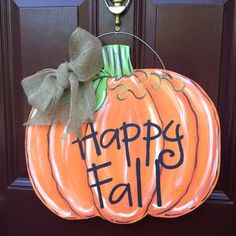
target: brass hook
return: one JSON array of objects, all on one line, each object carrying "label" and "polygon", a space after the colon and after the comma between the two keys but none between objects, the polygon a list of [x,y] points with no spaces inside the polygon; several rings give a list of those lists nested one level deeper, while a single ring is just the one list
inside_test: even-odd
[{"label": "brass hook", "polygon": [[123,7],[123,2],[124,4],[125,0],[111,0],[109,1],[113,3],[113,6],[111,6],[108,4],[108,0],[104,0],[107,7],[110,12],[115,15],[115,29],[117,32],[120,31],[120,27],[121,23],[120,19],[120,15],[125,11],[128,6],[130,2],[130,0],[127,0],[127,2]]}]

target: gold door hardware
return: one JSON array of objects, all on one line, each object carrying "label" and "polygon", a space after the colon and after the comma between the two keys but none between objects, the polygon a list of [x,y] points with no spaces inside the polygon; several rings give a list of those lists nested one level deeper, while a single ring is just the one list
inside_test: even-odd
[{"label": "gold door hardware", "polygon": [[[130,2],[130,0],[127,0],[126,4],[125,4],[125,0],[104,0],[107,7],[111,13],[115,15],[115,29],[116,31],[120,31],[120,27],[121,23],[120,18],[121,14],[126,10]],[[108,2],[112,3],[114,5],[110,6]],[[124,3],[125,5],[123,5]]]}]

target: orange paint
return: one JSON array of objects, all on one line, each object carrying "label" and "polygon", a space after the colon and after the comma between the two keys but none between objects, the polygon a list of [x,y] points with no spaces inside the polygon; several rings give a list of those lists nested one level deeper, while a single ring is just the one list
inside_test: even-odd
[{"label": "orange paint", "polygon": [[[51,210],[61,217],[68,219],[84,219],[98,216],[115,223],[130,223],[138,221],[148,214],[157,217],[176,217],[188,213],[200,205],[209,195],[216,184],[219,175],[220,157],[220,128],[218,115],[213,103],[199,85],[187,78],[174,72],[155,69],[133,70],[129,62],[128,47],[115,45],[103,48],[104,69],[94,81],[98,102],[96,115],[93,125],[83,125],[82,136],[87,140],[79,142],[76,136],[69,133],[63,141],[61,138],[64,126],[58,123],[48,127],[28,127],[26,131],[26,152],[29,175],[36,193],[43,203]],[[106,181],[97,188],[96,173],[101,182]],[[161,156],[163,150],[167,151]],[[111,62],[115,58],[115,63]],[[93,137],[88,136],[93,133]]]}]

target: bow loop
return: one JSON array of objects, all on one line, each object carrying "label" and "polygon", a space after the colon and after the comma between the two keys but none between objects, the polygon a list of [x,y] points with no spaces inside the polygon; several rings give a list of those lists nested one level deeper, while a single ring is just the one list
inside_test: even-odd
[{"label": "bow loop", "polygon": [[22,80],[22,85],[26,94],[29,104],[36,108],[37,112],[33,118],[26,123],[28,125],[49,125],[57,121],[61,121],[66,125],[65,130],[65,134],[70,131],[74,132],[78,137],[80,134],[80,128],[81,124],[92,121],[95,113],[95,93],[91,79],[97,74],[102,67],[102,45],[99,39],[88,32],[78,27],[72,34],[69,43],[69,47],[70,61],[60,64],[57,69],[46,69],[39,72]]}]

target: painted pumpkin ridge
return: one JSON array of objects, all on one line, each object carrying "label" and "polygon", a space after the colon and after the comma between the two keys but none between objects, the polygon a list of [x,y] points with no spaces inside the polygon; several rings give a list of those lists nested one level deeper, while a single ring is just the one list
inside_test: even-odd
[{"label": "painted pumpkin ridge", "polygon": [[61,192],[58,185],[57,180],[55,178],[53,170],[52,163],[50,157],[50,150],[49,152],[50,146],[50,137],[49,139],[50,132],[52,127],[50,126],[47,133],[48,151],[47,149],[47,158],[49,162],[50,169],[51,175],[56,186],[56,188],[59,194],[62,198],[68,205],[71,210],[75,215],[80,217],[80,216],[73,208],[69,202]]},{"label": "painted pumpkin ridge", "polygon": [[[32,164],[34,167],[34,162],[30,163],[30,160],[32,160],[31,155],[31,151],[30,153],[29,149],[25,149],[27,150],[26,158],[27,164],[27,168],[29,175],[30,178],[32,182],[32,185],[37,195],[47,207],[51,210],[57,215],[64,218],[69,219],[74,219],[77,215],[72,214],[70,213],[62,214],[62,207],[60,203],[58,203],[57,210],[56,208],[54,209],[45,198],[41,192],[43,187],[44,186],[39,183],[37,184],[41,187],[39,189],[34,179],[38,182],[40,181],[37,178],[35,171],[34,170],[34,175],[32,172]],[[28,136],[32,136],[32,132],[30,131],[28,132],[29,129],[31,129],[31,127],[28,127],[26,130],[26,143],[30,141],[31,143],[31,137]],[[44,134],[45,139],[47,142],[47,137],[46,139],[47,133],[49,128],[44,126],[44,127],[40,129]],[[65,205],[69,207],[67,203],[63,200]],[[47,154],[44,156],[46,161],[47,158]],[[37,134],[36,137],[33,138],[32,141],[36,138],[37,138]],[[36,130],[40,128],[36,127],[35,127]],[[53,176],[49,173],[51,177]],[[27,147],[30,148],[30,145]],[[50,198],[48,195],[47,198]],[[33,112],[32,110],[31,115]],[[45,130],[46,132],[46,133],[44,132]],[[44,192],[43,192],[44,194],[46,193]],[[58,191],[57,194],[59,194]],[[66,211],[66,210],[67,209],[63,210]]]},{"label": "painted pumpkin ridge", "polygon": [[[213,122],[215,122],[217,128],[216,131],[216,141],[220,140],[219,139],[219,135],[218,137],[219,131],[218,119],[217,119],[214,107],[212,107],[213,117]],[[212,167],[215,167],[215,164],[216,162],[218,166],[219,164],[219,157],[218,148],[216,145],[216,157],[213,161]],[[208,102],[208,103],[212,104],[212,103],[208,97],[206,95],[204,91],[201,91],[201,88],[197,87],[199,88],[199,93],[201,93],[201,95],[199,98],[198,96],[199,100],[202,95],[203,95]],[[215,187],[215,181],[218,177],[218,174],[216,172],[214,180],[210,185],[210,193],[212,190],[214,185]],[[183,214],[183,210],[182,213],[178,214],[173,214],[173,212],[171,212],[171,214],[166,214],[169,218],[172,214],[173,216],[172,217],[184,214],[190,211],[188,211],[184,213]],[[189,209],[191,210],[198,206],[200,203],[194,205]],[[195,86],[197,85],[191,81],[188,82],[191,83]],[[209,194],[209,190],[206,194],[205,192],[206,196],[210,195]],[[219,169],[216,170],[219,172]],[[200,197],[199,202],[201,199]],[[214,170],[215,169],[211,170],[214,171]],[[201,160],[200,158],[199,160]],[[211,171],[210,173],[212,173]]]},{"label": "painted pumpkin ridge", "polygon": [[191,179],[187,187],[185,192],[184,193],[175,204],[174,204],[165,210],[159,213],[158,214],[158,215],[162,215],[163,214],[167,216],[171,216],[167,214],[168,211],[176,206],[187,193],[192,182],[194,174],[196,170],[196,168],[198,157],[198,148],[199,142],[198,125],[198,119],[196,113],[192,107],[191,102],[190,103],[189,99],[183,91],[183,93],[184,95],[187,100],[192,111],[194,115],[196,122],[197,139],[196,149],[195,156],[195,161],[194,168],[193,170]]}]

